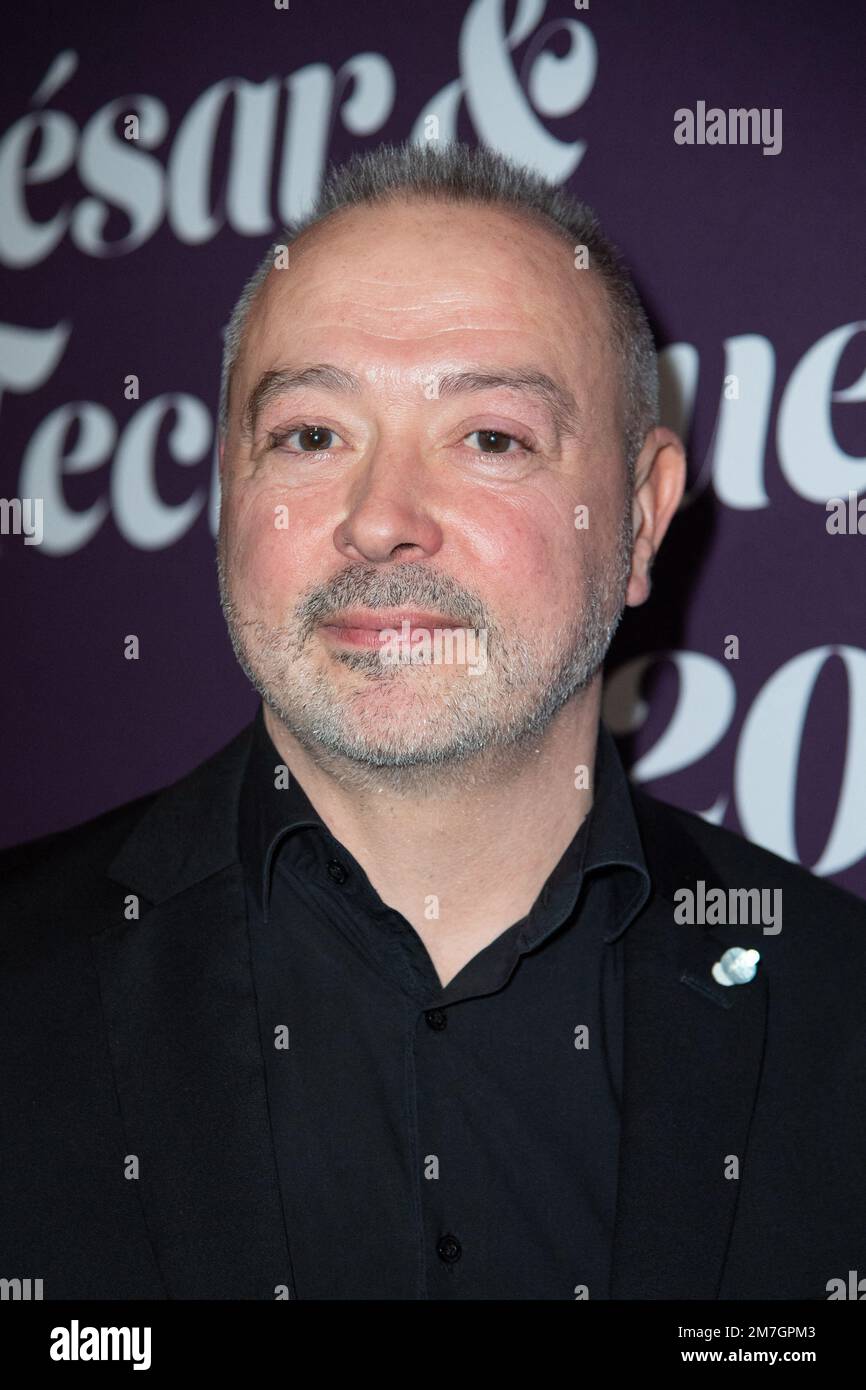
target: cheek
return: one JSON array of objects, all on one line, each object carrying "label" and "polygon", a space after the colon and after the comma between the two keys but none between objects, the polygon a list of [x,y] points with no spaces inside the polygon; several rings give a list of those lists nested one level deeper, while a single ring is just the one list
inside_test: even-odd
[{"label": "cheek", "polygon": [[533,613],[539,623],[556,622],[560,611],[578,590],[586,558],[586,533],[575,530],[573,515],[566,502],[538,496],[477,517],[473,530],[474,549],[489,584],[489,592],[498,594],[500,607],[523,619]]},{"label": "cheek", "polygon": [[292,603],[302,586],[301,578],[309,569],[307,561],[308,531],[292,513],[292,507],[274,492],[261,492],[256,495],[234,495],[229,503],[226,518],[226,563],[229,580],[235,599],[248,612],[283,614]]}]

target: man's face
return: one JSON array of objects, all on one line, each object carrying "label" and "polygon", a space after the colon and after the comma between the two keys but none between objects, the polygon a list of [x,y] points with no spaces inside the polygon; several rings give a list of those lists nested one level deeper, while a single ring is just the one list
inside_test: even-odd
[{"label": "man's face", "polygon": [[[588,270],[574,268],[569,245],[542,227],[496,208],[415,204],[340,212],[291,246],[289,268],[272,271],[254,307],[232,383],[230,424],[222,464],[219,570],[224,611],[238,658],[266,702],[312,755],[357,776],[389,769],[455,766],[476,754],[506,756],[540,734],[564,703],[594,678],[622,610],[631,550],[631,511],[620,439],[618,367],[609,341],[604,293]],[[244,429],[244,408],[264,375],[327,363],[358,379],[357,390],[337,389],[326,378],[262,397],[250,429]],[[542,374],[574,402],[576,421],[534,391],[511,384],[469,390],[455,378],[469,374]]]}]

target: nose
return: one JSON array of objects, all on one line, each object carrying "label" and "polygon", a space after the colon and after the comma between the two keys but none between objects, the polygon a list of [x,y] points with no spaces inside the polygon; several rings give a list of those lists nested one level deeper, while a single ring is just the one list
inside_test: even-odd
[{"label": "nose", "polygon": [[434,556],[441,547],[443,540],[441,527],[424,498],[421,465],[405,460],[400,464],[380,453],[370,464],[363,480],[350,501],[346,515],[334,530],[334,543],[338,551],[349,560],[382,563],[397,560],[419,561]]}]

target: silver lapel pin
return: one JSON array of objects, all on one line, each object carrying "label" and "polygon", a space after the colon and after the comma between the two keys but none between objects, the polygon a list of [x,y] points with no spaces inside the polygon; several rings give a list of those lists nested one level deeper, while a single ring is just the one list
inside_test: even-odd
[{"label": "silver lapel pin", "polygon": [[733,947],[725,951],[720,960],[712,966],[712,977],[721,985],[728,986],[749,983],[755,976],[760,956],[758,950]]}]

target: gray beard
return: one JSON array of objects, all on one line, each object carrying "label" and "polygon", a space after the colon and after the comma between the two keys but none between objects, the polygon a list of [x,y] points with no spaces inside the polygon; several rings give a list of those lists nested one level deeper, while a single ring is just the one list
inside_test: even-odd
[{"label": "gray beard", "polygon": [[[562,707],[585,691],[602,665],[622,615],[631,561],[631,503],[623,515],[614,562],[604,571],[587,573],[576,622],[563,623],[539,646],[502,630],[473,591],[423,564],[402,563],[383,570],[352,564],[306,594],[288,625],[275,627],[239,614],[231,596],[220,533],[217,561],[221,604],[236,657],[245,674],[283,728],[295,738],[317,764],[345,786],[417,794],[513,775]],[[409,607],[445,612],[454,625],[487,632],[487,668],[484,674],[444,680],[433,668],[384,665],[378,650],[335,652],[332,657],[362,677],[360,688],[345,694],[337,691],[326,672],[304,665],[312,636],[322,620],[348,608]],[[413,682],[412,701],[419,713],[409,735],[389,725],[389,689],[394,681]],[[357,727],[365,719],[376,731]],[[375,712],[381,697],[381,719]]]}]

